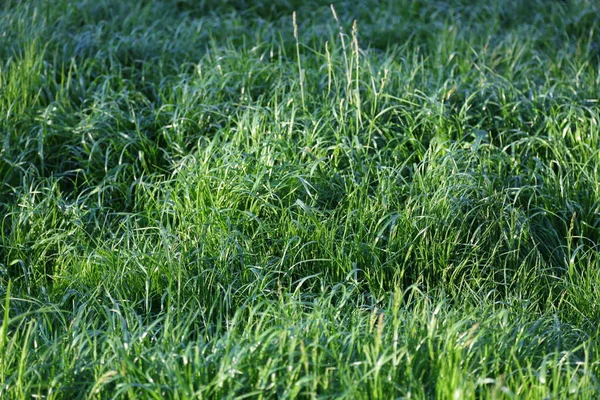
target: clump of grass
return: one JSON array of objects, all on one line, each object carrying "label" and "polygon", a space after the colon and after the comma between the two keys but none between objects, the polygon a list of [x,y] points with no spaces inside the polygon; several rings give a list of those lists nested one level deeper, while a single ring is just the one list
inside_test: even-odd
[{"label": "clump of grass", "polygon": [[501,1],[491,5],[432,1],[292,2],[80,2],[6,2],[0,12],[1,58],[0,77],[0,285],[2,325],[0,331],[0,398],[243,398],[247,397],[436,398],[593,398],[600,392],[598,331],[600,206],[598,81],[598,5],[584,0],[558,3]]}]

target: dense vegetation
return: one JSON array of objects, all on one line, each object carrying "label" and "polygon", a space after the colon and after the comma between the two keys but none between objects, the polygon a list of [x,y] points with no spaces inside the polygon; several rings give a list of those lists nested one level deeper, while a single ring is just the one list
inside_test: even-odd
[{"label": "dense vegetation", "polygon": [[493,2],[420,0],[308,1],[135,0],[5,0],[0,11],[0,399],[143,398],[509,398],[600,397],[600,5],[595,1],[498,0]]}]

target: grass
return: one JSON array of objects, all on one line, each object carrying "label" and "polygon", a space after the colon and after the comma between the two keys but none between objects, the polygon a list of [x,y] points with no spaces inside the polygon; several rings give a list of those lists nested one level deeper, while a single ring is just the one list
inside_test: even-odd
[{"label": "grass", "polygon": [[13,399],[369,398],[593,399],[600,395],[600,91],[600,7],[594,0],[495,2],[404,0],[327,1],[90,1],[8,0],[0,6],[0,256],[0,398]]}]

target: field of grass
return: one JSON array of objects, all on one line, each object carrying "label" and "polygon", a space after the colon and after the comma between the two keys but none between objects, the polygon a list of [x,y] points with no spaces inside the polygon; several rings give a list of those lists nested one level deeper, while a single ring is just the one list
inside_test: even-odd
[{"label": "field of grass", "polygon": [[527,399],[598,398],[600,392],[600,3],[593,0],[548,1],[544,0],[362,0],[273,0],[264,2],[245,0],[5,0],[0,6],[0,399],[210,399],[214,398],[479,399]]}]

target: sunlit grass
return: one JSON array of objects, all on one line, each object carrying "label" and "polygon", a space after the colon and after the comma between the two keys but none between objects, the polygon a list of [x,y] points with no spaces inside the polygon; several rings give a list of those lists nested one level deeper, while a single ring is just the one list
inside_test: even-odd
[{"label": "sunlit grass", "polygon": [[237,1],[58,1],[4,2],[0,9],[0,318],[0,398],[175,398],[596,398],[600,393],[600,255],[600,108],[600,8],[592,1],[541,2],[500,0],[492,4],[463,1],[369,1],[353,2],[291,1],[251,2]]}]

